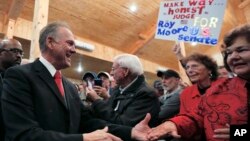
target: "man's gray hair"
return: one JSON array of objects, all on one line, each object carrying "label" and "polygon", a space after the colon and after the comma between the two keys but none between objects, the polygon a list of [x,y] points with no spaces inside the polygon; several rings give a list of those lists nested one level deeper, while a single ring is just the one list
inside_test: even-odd
[{"label": "man's gray hair", "polygon": [[137,56],[130,54],[120,54],[122,55],[118,55],[114,58],[114,62],[116,62],[119,66],[120,67],[128,68],[132,74],[139,75],[143,74],[143,67],[141,63],[139,58]]},{"label": "man's gray hair", "polygon": [[55,38],[60,35],[57,35],[58,28],[63,27],[70,29],[69,25],[65,22],[57,21],[55,22],[50,23],[47,25],[40,31],[39,44],[41,52],[43,52],[46,48],[46,40],[48,36],[50,36],[54,38]]}]

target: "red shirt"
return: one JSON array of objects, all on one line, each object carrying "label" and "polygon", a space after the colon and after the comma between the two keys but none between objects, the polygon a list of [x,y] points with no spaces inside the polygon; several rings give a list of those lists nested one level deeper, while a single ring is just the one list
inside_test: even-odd
[{"label": "red shirt", "polygon": [[200,102],[202,95],[199,93],[197,84],[195,84],[189,87],[185,88],[181,94],[180,99],[181,104],[180,106],[180,110],[179,114],[183,114],[190,113],[190,112],[195,110]]},{"label": "red shirt", "polygon": [[226,123],[239,125],[240,124],[247,124],[247,90],[245,86],[246,81],[238,77],[230,79],[220,79],[215,82],[206,92],[205,96],[202,96],[201,101],[198,106],[198,112],[192,112],[188,114],[181,116],[176,117],[175,119],[171,119],[171,121],[175,122],[177,126],[178,133],[184,137],[189,137],[196,133],[200,131],[204,131],[205,130],[207,141],[216,141],[218,140],[213,138],[214,130],[219,128],[226,127],[225,125]]},{"label": "red shirt", "polygon": [[[179,134],[181,134],[182,135],[179,128],[183,128],[187,127],[190,122],[188,121],[190,120],[186,115],[191,114],[189,113],[197,111],[198,108],[197,108],[200,102],[202,96],[199,91],[198,88],[197,84],[194,84],[194,85],[187,87],[184,89],[180,96],[180,111],[178,115],[170,119],[170,120],[174,122],[179,126],[177,126]],[[185,130],[185,131],[188,136],[184,136],[185,139],[187,140],[194,141],[201,140],[200,137],[201,139],[199,132],[198,135],[195,131],[191,130]],[[181,116],[184,115],[186,116]]]}]

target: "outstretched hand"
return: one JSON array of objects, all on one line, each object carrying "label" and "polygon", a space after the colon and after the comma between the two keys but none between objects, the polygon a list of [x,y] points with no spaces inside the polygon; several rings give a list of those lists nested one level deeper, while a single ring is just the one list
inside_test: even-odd
[{"label": "outstretched hand", "polygon": [[108,132],[108,127],[106,127],[103,129],[94,131],[94,132],[83,134],[83,140],[86,141],[123,141],[120,138],[113,135],[109,133]]},{"label": "outstretched hand", "polygon": [[139,141],[145,141],[149,140],[147,138],[147,136],[151,129],[148,125],[149,122],[151,118],[151,116],[148,112],[146,116],[141,122],[139,122],[132,130],[132,139],[135,139]]},{"label": "outstretched hand", "polygon": [[152,141],[163,138],[169,136],[171,136],[175,138],[179,138],[182,137],[178,134],[176,125],[174,125],[176,124],[170,121],[167,121],[158,126],[152,129],[151,132],[150,131],[147,138],[151,141]]}]

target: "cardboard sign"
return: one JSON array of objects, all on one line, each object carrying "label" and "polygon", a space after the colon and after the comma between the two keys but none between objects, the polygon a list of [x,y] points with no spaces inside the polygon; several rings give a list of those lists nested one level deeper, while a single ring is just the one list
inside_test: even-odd
[{"label": "cardboard sign", "polygon": [[155,38],[159,39],[168,40],[188,42],[196,42],[201,44],[214,45],[218,44],[218,38],[220,33],[221,25],[223,21],[223,18],[226,5],[226,0],[162,0],[160,5],[160,9],[159,13]]}]

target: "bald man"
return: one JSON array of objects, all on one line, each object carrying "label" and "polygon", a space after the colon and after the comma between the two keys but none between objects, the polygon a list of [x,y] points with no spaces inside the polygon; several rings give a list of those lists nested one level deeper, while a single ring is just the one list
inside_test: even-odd
[{"label": "bald man", "polygon": [[[2,92],[2,83],[4,75],[5,70],[6,70],[11,67],[16,65],[20,65],[22,59],[23,53],[22,46],[20,42],[14,39],[2,39],[4,40],[0,40],[0,97],[1,99]],[[0,101],[0,139],[1,141],[4,140],[4,131],[2,115],[1,104],[1,100]]]}]

